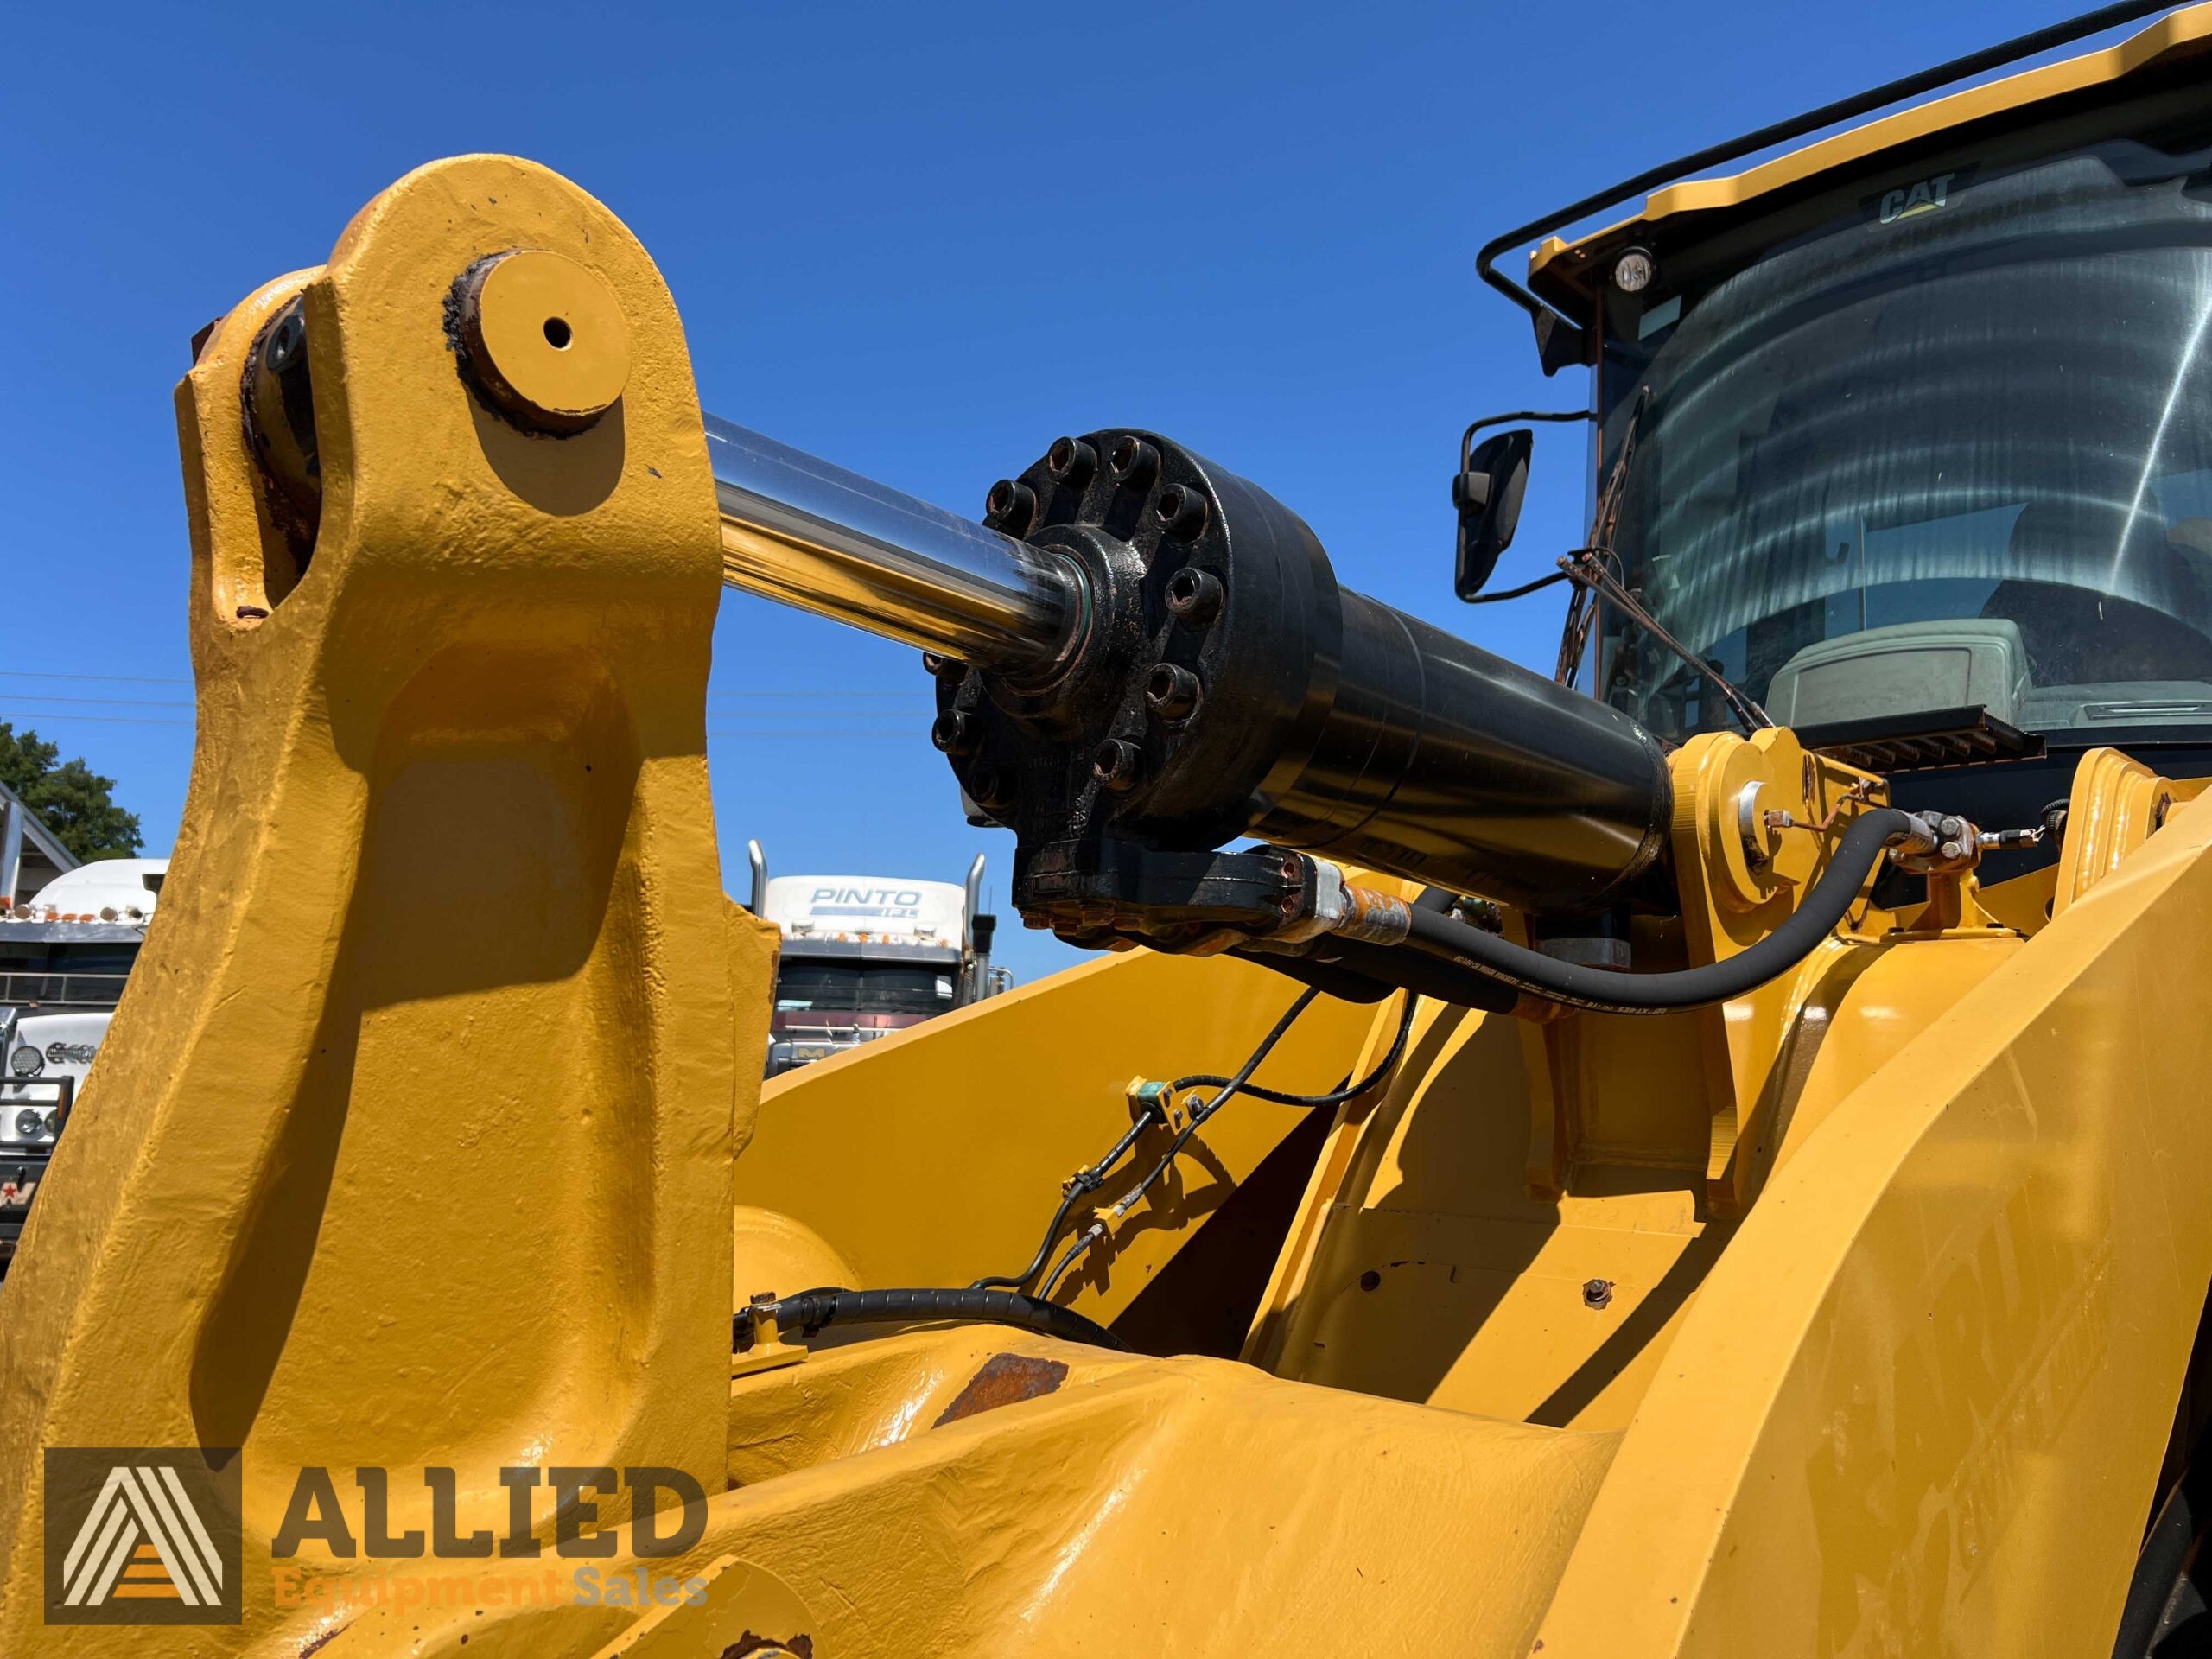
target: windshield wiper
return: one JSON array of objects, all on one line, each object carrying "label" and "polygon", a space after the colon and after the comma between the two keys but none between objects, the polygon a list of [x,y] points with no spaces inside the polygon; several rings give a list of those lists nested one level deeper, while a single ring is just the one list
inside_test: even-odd
[{"label": "windshield wiper", "polygon": [[1589,633],[1596,615],[1595,596],[1602,596],[1624,612],[1634,625],[1675,654],[1715,689],[1748,732],[1776,723],[1756,701],[1667,630],[1615,574],[1620,562],[1611,545],[1624,499],[1625,480],[1650,397],[1649,385],[1641,388],[1628,416],[1621,441],[1585,546],[1559,561],[1560,575],[1576,587],[1564,625],[1555,678],[1561,684],[1573,687],[1587,648]]}]

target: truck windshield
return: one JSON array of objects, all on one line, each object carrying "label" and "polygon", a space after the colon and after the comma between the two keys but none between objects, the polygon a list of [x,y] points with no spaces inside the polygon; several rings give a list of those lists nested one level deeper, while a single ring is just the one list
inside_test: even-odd
[{"label": "truck windshield", "polygon": [[775,1009],[781,1012],[903,1014],[932,1016],[948,1010],[955,995],[951,972],[929,964],[821,963],[787,959],[779,971]]},{"label": "truck windshield", "polygon": [[140,946],[136,941],[55,942],[10,940],[0,935],[0,1006],[61,1005],[110,1008],[117,1003]]},{"label": "truck windshield", "polygon": [[[1978,705],[2018,725],[2047,730],[2110,725],[2212,724],[2212,156],[2109,141],[2002,168],[1965,162],[1918,181],[1875,181],[1858,209],[1802,234],[1704,286],[1610,297],[1600,414],[1606,457],[1637,428],[1615,543],[1625,580],[1664,626],[1791,726]],[[1728,712],[1676,656],[1616,612],[1602,623],[1601,694],[1669,737],[1727,726]]]}]

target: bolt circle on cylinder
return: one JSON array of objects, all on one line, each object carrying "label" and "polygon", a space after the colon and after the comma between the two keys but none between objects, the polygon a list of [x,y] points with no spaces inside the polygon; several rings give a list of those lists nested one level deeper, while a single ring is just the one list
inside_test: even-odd
[{"label": "bolt circle on cylinder", "polygon": [[1147,704],[1157,716],[1165,721],[1178,721],[1187,719],[1197,709],[1203,689],[1198,676],[1183,666],[1163,663],[1154,666],[1147,678],[1145,695]]},{"label": "bolt circle on cylinder", "polygon": [[1017,537],[1026,535],[1034,521],[1037,506],[1035,493],[1026,485],[1010,479],[1001,479],[991,486],[987,497],[984,523],[988,527]]},{"label": "bolt circle on cylinder", "polygon": [[1122,793],[1134,787],[1138,779],[1141,756],[1137,746],[1124,740],[1109,738],[1101,742],[1094,752],[1092,773],[1108,790]]},{"label": "bolt circle on cylinder", "polygon": [[1096,451],[1089,442],[1065,435],[1055,440],[1047,451],[1045,462],[1047,474],[1057,481],[1078,489],[1095,474],[1097,460]]},{"label": "bolt circle on cylinder", "polygon": [[1167,609],[1180,620],[1196,626],[1210,621],[1219,613],[1223,600],[1223,585],[1217,576],[1192,567],[1184,567],[1169,578],[1165,594]]},{"label": "bolt circle on cylinder", "polygon": [[1179,485],[1170,485],[1160,493],[1154,510],[1167,536],[1180,541],[1192,541],[1203,533],[1207,520],[1207,504],[1203,494]]},{"label": "bolt circle on cylinder", "polygon": [[976,750],[980,735],[979,722],[969,714],[956,709],[940,713],[932,722],[930,736],[934,747],[949,755],[965,755]]},{"label": "bolt circle on cylinder", "polygon": [[1109,468],[1115,479],[1124,484],[1140,486],[1147,483],[1158,468],[1160,457],[1158,449],[1152,444],[1133,435],[1124,435],[1116,442],[1109,456]]},{"label": "bolt circle on cylinder", "polygon": [[968,774],[965,784],[969,795],[979,805],[988,809],[1005,806],[1008,800],[1008,792],[1004,777],[996,767],[987,763],[974,766]]}]

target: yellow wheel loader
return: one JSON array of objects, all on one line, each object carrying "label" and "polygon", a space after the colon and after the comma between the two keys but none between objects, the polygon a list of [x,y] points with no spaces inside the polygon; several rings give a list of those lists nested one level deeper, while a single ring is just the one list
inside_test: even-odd
[{"label": "yellow wheel loader", "polygon": [[[1531,316],[1546,370],[1591,377],[1586,403],[1471,424],[1452,479],[1461,597],[1492,601],[1541,425],[1587,458],[1591,531],[1533,583],[1566,612],[1555,672],[1525,670],[1347,588],[1292,505],[1162,434],[1130,426],[1059,437],[991,487],[978,524],[701,413],[677,314],[647,253],[607,207],[538,166],[494,156],[428,165],[363,207],[323,264],[273,279],[203,332],[177,396],[188,508],[199,753],[168,896],[0,1295],[0,1653],[472,1659],[1154,1654],[2150,1656],[2202,1651],[2212,1185],[2212,7],[2114,6],[1652,171],[1493,243],[1482,274]],[[1014,832],[1013,904],[1096,961],[760,1086],[774,933],[724,896],[703,754],[709,627],[726,581],[918,646],[937,699],[930,734],[976,813]],[[2070,60],[2018,66],[2125,22],[2139,32]]]}]

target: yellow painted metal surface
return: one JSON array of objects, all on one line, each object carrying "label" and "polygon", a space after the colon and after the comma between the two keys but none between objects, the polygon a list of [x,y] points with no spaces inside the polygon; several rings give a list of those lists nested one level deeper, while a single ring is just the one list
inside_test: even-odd
[{"label": "yellow painted metal surface", "polygon": [[[1962,880],[1896,915],[1863,901],[1802,967],[1728,1007],[1649,1020],[1578,1014],[1541,1024],[1423,1004],[1396,1072],[1297,1143],[1298,1113],[1251,1099],[1230,1108],[1061,1292],[1079,1310],[1119,1320],[1223,1239],[1285,1145],[1319,1148],[1254,1255],[1243,1361],[1086,1349],[986,1326],[772,1334],[733,1355],[733,1300],[822,1281],[950,1285],[1026,1263],[1064,1179],[1128,1125],[1130,1077],[1230,1071],[1294,995],[1288,982],[1236,961],[1128,955],[1029,987],[759,1090],[773,939],[722,897],[703,766],[703,700],[720,531],[679,323],[647,257],[607,211],[541,168],[481,156],[424,168],[372,202],[323,267],[270,283],[226,320],[181,391],[201,739],[172,889],[0,1300],[0,1653],[114,1653],[114,1631],[43,1623],[42,1451],[56,1445],[243,1447],[246,1610],[239,1625],[130,1630],[129,1652],[361,1659],[724,1659],[733,1649],[835,1656],[1332,1651],[1523,1655],[2082,1653],[2108,1643],[2212,1273],[2211,1152],[2212,808],[2127,756],[2093,753],[2075,777],[2067,864],[1983,894]],[[1713,962],[1745,948],[1790,912],[1867,782],[1775,734],[1698,740],[1677,755],[1679,916],[1638,925],[1645,966]],[[643,1464],[687,1471],[704,1494],[671,1554],[611,1496],[590,1568],[638,1594],[572,1593],[573,1560],[275,1558],[270,1539],[302,1466],[392,1469],[391,1527],[432,1527],[419,1470],[454,1470],[461,1529],[507,1529],[503,1468]],[[472,391],[446,327],[455,282],[511,249],[559,255],[613,298],[626,362],[616,398],[568,436],[524,430]],[[305,296],[326,494],[305,568],[263,503],[237,404],[244,353],[295,294]],[[1261,1077],[1325,1090],[1380,1056],[1395,1011],[1320,1001]],[[1814,832],[1741,816],[1747,785]]]},{"label": "yellow painted metal surface", "polygon": [[1645,1398],[1544,1624],[1548,1654],[1738,1653],[1753,1630],[1770,1651],[2029,1655],[2107,1651],[2212,1266],[2212,1215],[2202,1203],[2202,1171],[2212,1148],[2212,1033],[2202,1008],[2212,962],[2212,812],[2191,806],[2109,880],[1986,978],[1832,1110],[1782,1168],[1708,1281]]},{"label": "yellow painted metal surface", "polygon": [[[300,1465],[334,1465],[359,1528],[354,1465],[392,1465],[394,1526],[423,1525],[423,1465],[455,1469],[463,1526],[505,1524],[503,1464],[668,1464],[718,1480],[724,1458],[731,1158],[750,1127],[772,945],[721,896],[703,753],[703,689],[720,572],[715,499],[679,322],[652,264],[607,210],[538,168],[480,157],[423,168],[379,196],[350,226],[327,266],[272,283],[229,315],[178,393],[193,538],[191,618],[200,744],[170,887],[5,1287],[0,1350],[0,1653],[113,1654],[116,1630],[41,1626],[42,1446],[147,1445],[244,1447],[246,1609],[242,1628],[130,1630],[132,1653],[240,1651],[276,1624],[268,1548]],[[620,299],[636,368],[618,409],[582,435],[549,443],[487,414],[458,378],[442,317],[448,289],[473,258],[516,245],[565,249]],[[259,506],[238,406],[241,355],[266,315],[305,293],[327,494],[312,563],[297,574]]]},{"label": "yellow painted metal surface", "polygon": [[[963,1285],[985,1274],[1014,1274],[1031,1259],[1069,1173],[1099,1159],[1131,1125],[1125,1089],[1133,1073],[1157,1079],[1232,1071],[1294,999],[1298,986],[1249,963],[1136,952],[1095,961],[771,1081],[763,1092],[756,1136],[737,1173],[740,1203],[784,1215],[810,1229],[868,1286]],[[1071,1273],[1069,1306],[1110,1322],[1303,1116],[1300,1109],[1248,1098],[1207,1125],[1151,1193]],[[1255,1078],[1297,1093],[1329,1090],[1353,1073],[1376,1011],[1321,997],[1305,1013]],[[747,1270],[741,1236],[739,1294],[809,1288]],[[1171,1135],[1154,1128],[1137,1143],[1133,1167],[1139,1173],[1162,1156]],[[1126,1170],[1084,1210],[1111,1204],[1135,1179]]]}]

